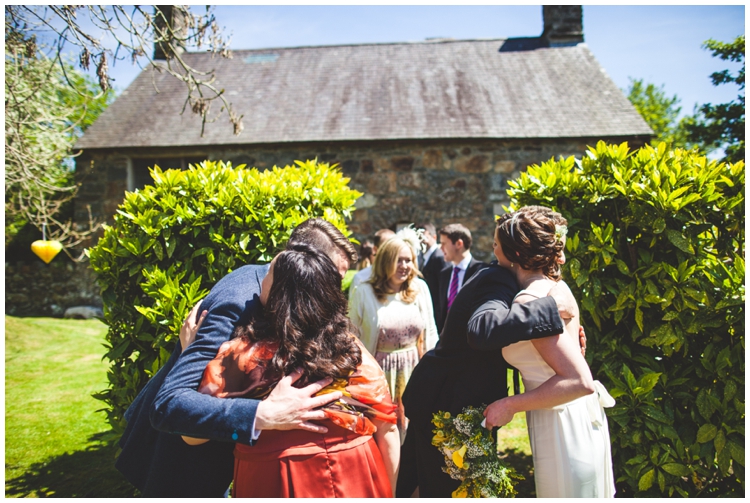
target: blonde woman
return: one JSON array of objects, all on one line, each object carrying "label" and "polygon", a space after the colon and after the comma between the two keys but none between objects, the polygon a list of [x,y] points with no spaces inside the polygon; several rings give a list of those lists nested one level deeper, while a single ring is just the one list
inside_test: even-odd
[{"label": "blonde woman", "polygon": [[434,347],[438,339],[438,335],[434,320],[432,301],[427,284],[422,280],[416,266],[416,256],[419,243],[417,235],[412,229],[405,229],[387,241],[379,248],[374,260],[372,277],[358,287],[350,301],[349,316],[358,330],[358,334],[364,346],[375,358],[385,373],[393,400],[398,406],[397,424],[403,442],[407,425],[401,401],[401,397],[414,368],[423,354]]}]

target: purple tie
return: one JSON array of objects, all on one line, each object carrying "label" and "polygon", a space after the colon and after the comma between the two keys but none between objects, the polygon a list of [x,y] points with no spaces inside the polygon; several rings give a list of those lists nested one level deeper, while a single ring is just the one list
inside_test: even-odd
[{"label": "purple tie", "polygon": [[454,267],[452,273],[452,278],[449,290],[448,300],[447,307],[449,310],[457,294],[459,286],[459,271],[462,270],[458,267]]}]

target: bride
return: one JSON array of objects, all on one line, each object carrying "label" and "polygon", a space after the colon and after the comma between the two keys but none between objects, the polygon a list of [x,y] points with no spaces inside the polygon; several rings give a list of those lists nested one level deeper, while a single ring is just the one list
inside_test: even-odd
[{"label": "bride", "polygon": [[[602,407],[612,407],[614,401],[603,386],[592,378],[590,370],[580,351],[578,336],[580,323],[572,294],[566,287],[577,315],[565,321],[565,333],[556,336],[515,343],[502,349],[504,359],[519,370],[523,378],[525,393],[497,400],[485,409],[486,428],[507,424],[517,412],[525,411],[533,458],[537,497],[614,497],[615,490],[607,419]],[[564,249],[567,222],[561,215],[545,207],[527,206],[498,218],[494,241],[494,253],[500,265],[513,271],[521,289],[513,302],[522,303],[546,296],[560,279],[560,265],[565,262]]]}]

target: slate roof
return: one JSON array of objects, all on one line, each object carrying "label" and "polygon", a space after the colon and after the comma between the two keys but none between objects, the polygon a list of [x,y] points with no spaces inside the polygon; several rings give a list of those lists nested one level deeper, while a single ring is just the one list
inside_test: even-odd
[{"label": "slate roof", "polygon": [[[585,43],[570,47],[543,47],[539,38],[520,39],[458,40],[246,50],[233,51],[233,59],[213,58],[208,53],[190,53],[182,55],[196,68],[216,69],[217,87],[226,89],[227,97],[239,114],[243,114],[244,132],[235,137],[226,114],[215,123],[207,125],[204,137],[200,137],[200,120],[188,110],[180,116],[186,95],[183,84],[167,74],[145,69],[78,141],[77,148],[153,147],[292,142],[459,138],[560,138],[653,135],[649,127],[597,62]],[[218,101],[211,105],[216,111],[220,106]]]}]

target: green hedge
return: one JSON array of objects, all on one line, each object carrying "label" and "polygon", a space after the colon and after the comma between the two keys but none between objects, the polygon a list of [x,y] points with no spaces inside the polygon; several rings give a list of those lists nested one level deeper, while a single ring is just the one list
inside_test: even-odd
[{"label": "green hedge", "polygon": [[509,186],[512,208],[539,203],[560,212],[570,221],[564,277],[578,299],[589,342],[588,359],[595,377],[601,380],[617,400],[617,405],[608,411],[618,496],[656,497],[677,496],[744,496],[745,383],[744,310],[745,176],[744,161],[731,165],[709,162],[706,158],[684,150],[669,151],[664,144],[629,152],[627,145],[607,145],[601,142],[580,160],[572,158],[532,166]]},{"label": "green hedge", "polygon": [[154,184],[126,195],[111,226],[106,227],[102,238],[88,253],[102,291],[105,323],[109,326],[105,356],[111,363],[108,374],[109,388],[94,396],[105,402],[109,421],[113,428],[113,438],[119,437],[124,427],[123,414],[145,383],[166,361],[175,345],[181,324],[190,309],[225,274],[245,264],[266,263],[283,248],[293,228],[308,218],[323,217],[349,236],[344,219],[349,216],[360,193],[350,189],[340,172],[327,164],[309,161],[261,172],[241,166],[234,168],[228,163],[206,161],[185,171],[173,170],[162,171],[157,165],[151,171]]}]

